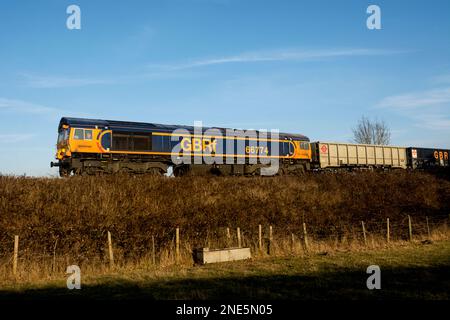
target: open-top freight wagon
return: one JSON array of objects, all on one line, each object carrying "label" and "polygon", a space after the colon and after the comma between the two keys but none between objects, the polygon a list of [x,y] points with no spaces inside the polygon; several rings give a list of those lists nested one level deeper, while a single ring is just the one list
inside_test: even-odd
[{"label": "open-top freight wagon", "polygon": [[396,168],[407,169],[407,149],[404,147],[360,144],[356,144],[329,142],[315,142],[311,143],[313,168],[319,169],[346,168],[352,168],[356,169],[361,168]]}]

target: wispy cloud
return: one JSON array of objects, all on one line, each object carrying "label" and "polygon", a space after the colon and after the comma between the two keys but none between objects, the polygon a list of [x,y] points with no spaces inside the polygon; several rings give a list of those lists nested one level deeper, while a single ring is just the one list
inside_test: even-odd
[{"label": "wispy cloud", "polygon": [[431,130],[450,130],[450,87],[446,88],[436,88],[434,89],[391,96],[382,99],[376,106],[378,108],[382,108],[389,109],[407,118],[411,119],[416,127]]},{"label": "wispy cloud", "polygon": [[220,57],[199,59],[184,63],[174,64],[155,64],[149,65],[149,67],[166,69],[167,70],[178,70],[202,67],[224,64],[237,63],[243,63],[295,61],[308,61],[320,59],[343,57],[365,56],[382,55],[387,55],[401,53],[402,51],[371,49],[359,49],[351,48],[349,49],[333,49],[311,50],[289,49],[284,50],[268,51],[251,52],[234,55]]},{"label": "wispy cloud", "polygon": [[450,115],[446,115],[441,113],[436,113],[438,114],[427,114],[413,115],[413,120],[414,118],[416,122],[416,126],[422,128],[430,130],[450,130]]},{"label": "wispy cloud", "polygon": [[35,88],[53,88],[72,87],[76,87],[93,85],[112,84],[115,82],[113,79],[91,78],[74,77],[62,76],[44,76],[29,74],[21,74],[27,86]]},{"label": "wispy cloud", "polygon": [[34,134],[23,133],[19,133],[17,134],[0,134],[0,143],[14,143],[26,141],[31,139],[36,135]]},{"label": "wispy cloud", "polygon": [[448,88],[442,88],[404,94],[391,96],[385,98],[378,103],[376,107],[389,108],[402,109],[425,108],[444,105],[445,104],[450,103],[450,87]]},{"label": "wispy cloud", "polygon": [[75,87],[98,85],[108,85],[165,78],[169,77],[180,76],[176,71],[226,64],[239,63],[288,62],[298,62],[347,57],[389,55],[403,53],[404,51],[358,48],[349,48],[347,49],[318,49],[314,50],[294,49],[289,49],[266,51],[246,52],[234,55],[218,57],[202,58],[185,62],[171,63],[165,64],[157,63],[148,65],[149,70],[145,72],[132,74],[113,75],[108,77],[87,77],[44,75],[39,75],[28,73],[24,73],[20,75],[27,86],[35,88],[52,88]]},{"label": "wispy cloud", "polygon": [[66,110],[47,106],[26,101],[15,99],[11,99],[0,97],[0,113],[3,112],[16,113],[32,115],[48,117],[53,118],[58,118],[62,116],[77,116],[84,117],[91,116],[90,114],[82,112],[73,112]]},{"label": "wispy cloud", "polygon": [[0,111],[9,111],[25,113],[34,114],[53,114],[61,112],[61,110],[54,108],[49,107],[38,104],[27,102],[22,100],[3,98],[0,97]]}]

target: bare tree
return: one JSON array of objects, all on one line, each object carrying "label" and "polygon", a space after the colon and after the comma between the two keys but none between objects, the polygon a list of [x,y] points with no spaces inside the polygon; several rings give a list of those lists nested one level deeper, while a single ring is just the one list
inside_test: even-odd
[{"label": "bare tree", "polygon": [[390,137],[391,135],[390,130],[386,123],[383,121],[378,120],[372,121],[367,118],[363,116],[359,121],[357,127],[353,129],[354,140],[356,143],[367,144],[388,145],[390,142]]}]

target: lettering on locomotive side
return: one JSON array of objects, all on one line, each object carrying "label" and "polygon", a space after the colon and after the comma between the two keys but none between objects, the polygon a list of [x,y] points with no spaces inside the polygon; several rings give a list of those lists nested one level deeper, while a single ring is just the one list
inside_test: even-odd
[{"label": "lettering on locomotive side", "polygon": [[180,146],[182,151],[191,152],[191,151],[196,152],[203,152],[216,153],[217,139],[213,138],[188,138],[186,137],[181,140]]},{"label": "lettering on locomotive side", "polygon": [[262,154],[268,155],[269,153],[268,147],[266,146],[246,146],[245,149],[246,154],[253,154],[264,155]]}]

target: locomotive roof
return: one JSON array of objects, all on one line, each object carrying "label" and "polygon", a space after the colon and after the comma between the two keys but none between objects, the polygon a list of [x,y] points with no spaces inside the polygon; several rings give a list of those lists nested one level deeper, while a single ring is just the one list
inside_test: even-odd
[{"label": "locomotive roof", "polygon": [[[184,129],[194,134],[194,126],[174,125],[169,125],[152,123],[134,122],[122,121],[108,120],[94,119],[76,118],[64,117],[60,119],[59,130],[64,125],[68,125],[73,127],[88,128],[93,128],[97,127],[102,128],[107,128],[118,131],[137,132],[152,132],[154,131],[170,133],[177,129]],[[303,135],[299,134],[279,133],[280,138],[292,138],[296,140],[309,141],[309,138]],[[211,127],[202,127],[203,131],[210,129],[219,129],[225,136],[227,128]],[[269,131],[267,135],[270,135]]]}]

